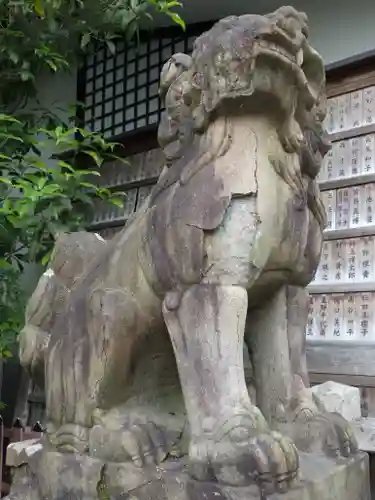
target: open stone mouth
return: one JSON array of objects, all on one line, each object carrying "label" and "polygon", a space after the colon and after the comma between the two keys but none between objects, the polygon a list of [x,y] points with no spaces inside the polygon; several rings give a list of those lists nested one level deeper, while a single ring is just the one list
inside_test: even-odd
[{"label": "open stone mouth", "polygon": [[271,54],[280,58],[285,62],[289,62],[295,64],[296,64],[300,67],[302,66],[304,58],[303,55],[303,49],[301,48],[296,54],[292,54],[289,50],[283,47],[279,44],[265,40],[258,40],[257,43],[258,47],[260,47],[263,53],[266,52]]},{"label": "open stone mouth", "polygon": [[310,69],[315,67],[314,55],[309,53],[308,47],[301,44],[299,49],[292,46],[292,41],[290,41],[290,47],[286,48],[287,41],[285,41],[285,45],[280,43],[276,43],[269,40],[261,39],[257,39],[257,45],[259,50],[258,55],[264,55],[272,57],[283,63],[293,71],[296,77],[297,85],[303,93],[307,109],[310,108],[315,104],[319,90],[319,81],[315,82],[315,78]]}]

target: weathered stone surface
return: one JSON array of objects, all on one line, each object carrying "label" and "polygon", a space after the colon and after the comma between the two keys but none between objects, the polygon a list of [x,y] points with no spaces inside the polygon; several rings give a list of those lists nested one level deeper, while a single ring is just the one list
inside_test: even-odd
[{"label": "weathered stone surface", "polygon": [[331,381],[327,381],[327,382],[313,387],[312,390],[315,395],[322,403],[329,412],[335,412],[340,413],[343,417],[349,421],[353,421],[361,418],[361,402],[360,389],[356,387],[353,387]]},{"label": "weathered stone surface", "polygon": [[[105,243],[98,239],[90,241],[84,233],[60,236],[48,271],[31,300],[21,340],[21,360],[32,376],[45,384],[48,451],[29,460],[27,469],[45,497],[95,499],[108,482],[114,497],[165,499],[164,480],[175,456],[187,461],[189,484],[182,492],[195,499],[214,484],[218,495],[250,497],[258,484],[266,495],[301,487],[307,500],[320,481],[327,499],[346,498],[340,484],[303,466],[308,481],[316,481],[314,488],[299,479],[299,452],[308,452],[307,463],[315,464],[324,455],[342,459],[344,477],[361,461],[350,426],[340,415],[328,413],[308,389],[305,349],[305,328],[307,317],[307,286],[319,263],[325,214],[316,180],[322,159],[329,147],[322,126],[325,110],[325,78],[322,58],[309,46],[307,17],[289,6],[264,17],[248,15],[224,19],[196,40],[192,56],[176,54],[164,66],[161,76],[161,94],[166,110],[159,127],[159,140],[166,157],[166,165],[148,200],[114,240]],[[249,350],[256,401],[250,398],[244,374],[244,341]],[[171,494],[175,499],[179,474],[173,469]],[[362,499],[355,485],[352,498]],[[332,463],[326,472],[339,470]],[[338,491],[325,491],[328,483]]]},{"label": "weathered stone surface", "polygon": [[[242,487],[223,486],[215,482],[201,482],[190,479],[183,460],[169,461],[157,468],[150,466],[145,470],[137,469],[130,464],[107,464],[104,470],[102,461],[88,457],[48,452],[38,462],[34,461],[28,466],[22,466],[16,470],[13,489],[24,493],[22,500],[90,500],[94,499],[131,500],[261,500],[260,489],[257,485]],[[362,453],[353,458],[337,462],[321,455],[301,454],[301,463],[300,480],[289,492],[282,494],[277,493],[267,496],[267,500],[370,500],[368,469],[368,456]],[[9,500],[21,499],[19,493],[11,493]]]},{"label": "weathered stone surface", "polygon": [[12,486],[10,495],[7,496],[8,499],[15,500],[41,500],[39,492],[39,489],[34,477],[31,473],[30,469],[28,465],[24,465],[13,469],[12,480]]}]

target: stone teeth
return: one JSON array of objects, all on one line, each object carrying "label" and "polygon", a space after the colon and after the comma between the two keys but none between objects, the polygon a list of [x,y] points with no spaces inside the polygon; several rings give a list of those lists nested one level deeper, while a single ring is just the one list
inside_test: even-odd
[{"label": "stone teeth", "polygon": [[297,54],[297,62],[298,66],[302,66],[304,60],[304,56],[303,51],[301,48]]},{"label": "stone teeth", "polygon": [[291,61],[296,62],[295,58],[288,52],[288,50],[280,46],[275,43],[263,40],[259,40],[258,43],[259,46],[268,50],[270,50],[279,54],[285,57]]}]

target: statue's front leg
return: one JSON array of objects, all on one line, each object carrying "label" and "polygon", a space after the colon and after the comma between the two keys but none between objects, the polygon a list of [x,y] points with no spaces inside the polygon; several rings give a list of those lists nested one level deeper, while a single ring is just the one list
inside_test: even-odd
[{"label": "statue's front leg", "polygon": [[251,403],[244,378],[243,355],[243,340],[247,308],[247,291],[238,286],[196,285],[187,290],[183,295],[177,309],[165,299],[163,306],[164,317],[174,348],[184,397],[191,429],[191,441],[189,451],[191,476],[199,480],[217,480],[223,484],[241,486],[256,482],[267,491],[286,489],[298,472],[298,455],[291,441],[277,433],[272,433],[260,411]]}]

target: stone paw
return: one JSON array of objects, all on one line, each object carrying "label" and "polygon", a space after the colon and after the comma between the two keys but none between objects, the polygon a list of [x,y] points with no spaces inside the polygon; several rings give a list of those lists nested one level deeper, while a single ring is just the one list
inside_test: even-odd
[{"label": "stone paw", "polygon": [[265,494],[271,494],[275,492],[286,492],[292,485],[297,478],[299,465],[298,452],[294,445],[290,439],[277,432],[263,434],[247,441],[237,442],[234,446],[235,450],[231,458],[230,453],[226,460],[221,460],[213,459],[213,468],[216,479],[221,483],[231,486],[245,486],[253,483],[257,484]]},{"label": "stone paw", "polygon": [[[304,425],[307,429],[307,433],[302,431],[305,436],[305,446],[297,446],[301,449],[305,448],[308,451],[323,451],[327,456],[334,457],[348,457],[358,452],[358,445],[350,424],[338,413],[332,413],[324,412],[313,416],[310,420],[306,421]],[[297,443],[300,444],[301,439],[296,439]]]},{"label": "stone paw", "polygon": [[90,435],[90,454],[95,457],[118,462],[127,462],[131,461],[136,467],[141,468],[150,465],[157,465],[163,461],[168,455],[166,439],[163,430],[151,421],[144,423],[134,423],[128,427],[120,429],[112,430],[96,424],[92,429]]},{"label": "stone paw", "polygon": [[191,444],[189,456],[190,460],[189,468],[190,474],[194,479],[202,481],[216,481],[225,486],[248,486],[252,484],[257,484],[264,494],[271,494],[275,492],[284,492],[291,488],[298,475],[299,465],[298,451],[290,439],[277,432],[270,431],[254,436],[254,428],[237,426],[219,439],[201,439]]},{"label": "stone paw", "polygon": [[298,398],[299,402],[292,407],[292,417],[289,426],[290,432],[286,432],[293,440],[299,450],[310,452],[323,452],[327,455],[333,457],[348,457],[358,452],[358,447],[354,433],[349,422],[339,414],[326,411],[324,407],[314,395],[310,391],[306,390],[301,392]]}]

